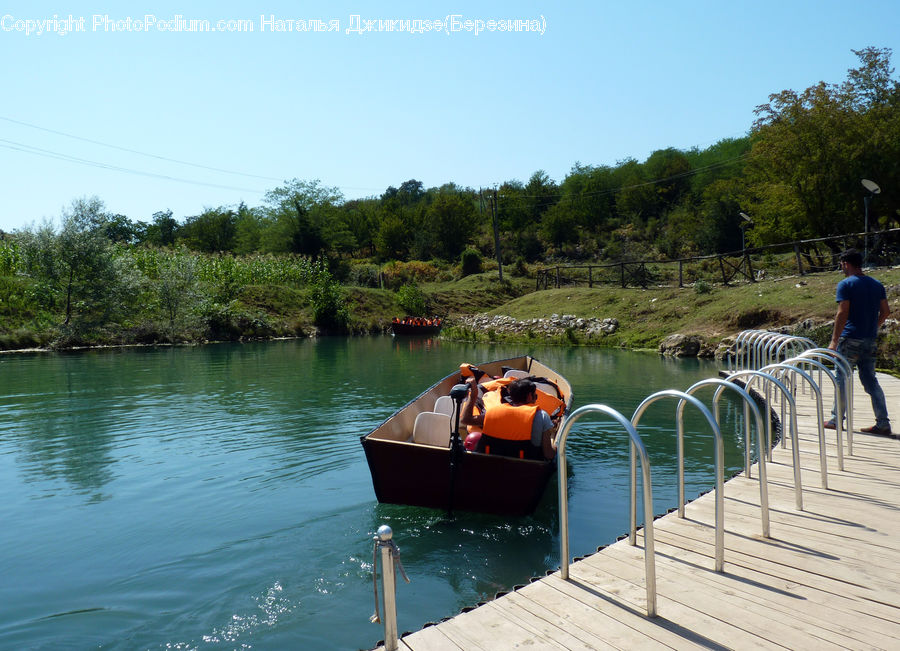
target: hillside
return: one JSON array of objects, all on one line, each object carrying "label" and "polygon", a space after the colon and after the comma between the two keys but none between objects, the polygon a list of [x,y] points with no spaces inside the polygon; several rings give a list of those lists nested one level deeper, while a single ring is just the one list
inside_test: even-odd
[{"label": "hillside", "polygon": [[[476,341],[518,341],[656,350],[663,339],[674,333],[702,336],[710,346],[745,329],[773,329],[787,326],[822,343],[827,342],[835,309],[834,290],[840,276],[835,272],[804,275],[731,286],[712,285],[678,288],[623,289],[617,286],[573,287],[535,291],[533,278],[507,275],[502,284],[493,270],[456,280],[421,284],[428,312],[447,317],[443,337]],[[50,314],[29,312],[12,299],[24,289],[10,280],[0,303],[0,349],[67,348],[78,346],[186,343],[220,340],[242,340],[327,334],[316,328],[307,291],[288,287],[245,285],[228,304],[218,304],[214,313],[206,316],[206,330],[186,328],[171,338],[158,328],[134,327],[129,330],[96,329],[75,339],[59,339]],[[344,286],[341,291],[350,316],[349,334],[375,334],[389,332],[391,317],[404,314],[396,291]],[[871,273],[887,286],[893,317],[880,347],[881,367],[900,369],[900,267],[876,269]],[[612,334],[575,327],[573,319],[556,329],[530,324],[531,320],[549,319],[554,315],[570,315],[578,319],[617,322]],[[496,318],[490,327],[471,327],[474,315],[502,316],[520,323],[515,327],[503,326]]]},{"label": "hillside", "polygon": [[[834,272],[785,278],[729,287],[715,286],[701,294],[693,288],[623,289],[616,287],[576,287],[529,292],[480,311],[488,315],[505,315],[521,322],[558,315],[571,315],[585,319],[615,319],[619,326],[613,335],[588,336],[582,331],[572,328],[558,337],[558,343],[656,349],[663,338],[675,333],[699,335],[712,344],[746,329],[774,329],[787,326],[822,343],[827,343],[835,310],[834,289],[841,276]],[[881,355],[884,368],[899,368],[900,344],[900,268],[874,270],[872,274],[887,287],[893,317],[887,336],[883,337]],[[463,325],[448,329],[445,336],[477,340],[534,340],[527,328],[508,329],[494,328],[475,331]],[[459,309],[450,313],[452,326],[454,315],[460,323],[460,317],[474,310]],[[433,296],[439,301],[447,291],[435,287]]]}]

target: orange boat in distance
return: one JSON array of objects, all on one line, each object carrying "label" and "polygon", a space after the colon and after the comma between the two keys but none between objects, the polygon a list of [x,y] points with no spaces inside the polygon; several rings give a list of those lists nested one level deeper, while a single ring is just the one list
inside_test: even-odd
[{"label": "orange boat in distance", "polygon": [[434,335],[439,333],[442,327],[443,319],[438,317],[419,317],[405,316],[401,318],[393,317],[391,326],[393,335]]}]

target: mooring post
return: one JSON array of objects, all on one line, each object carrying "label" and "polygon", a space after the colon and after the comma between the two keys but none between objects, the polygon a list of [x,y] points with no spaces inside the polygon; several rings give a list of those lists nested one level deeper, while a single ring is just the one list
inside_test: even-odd
[{"label": "mooring post", "polygon": [[[399,648],[396,609],[396,593],[395,564],[397,564],[404,579],[409,582],[399,558],[399,550],[393,541],[391,526],[383,525],[378,528],[375,538],[375,547],[373,557],[373,579],[375,586],[375,613],[370,620],[376,623],[380,621],[384,622],[384,645],[385,651],[395,651]],[[383,587],[384,617],[380,617],[378,607],[379,603],[377,591],[377,568],[375,564],[380,549],[383,578]]]}]

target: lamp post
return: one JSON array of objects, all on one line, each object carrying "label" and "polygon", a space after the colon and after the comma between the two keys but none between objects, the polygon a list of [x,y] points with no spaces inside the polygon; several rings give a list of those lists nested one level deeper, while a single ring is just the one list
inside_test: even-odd
[{"label": "lamp post", "polygon": [[864,249],[863,264],[865,265],[867,261],[868,249],[868,221],[869,203],[872,197],[880,193],[880,188],[875,182],[868,179],[861,179],[861,183],[868,192],[864,197],[865,214],[864,233]]}]

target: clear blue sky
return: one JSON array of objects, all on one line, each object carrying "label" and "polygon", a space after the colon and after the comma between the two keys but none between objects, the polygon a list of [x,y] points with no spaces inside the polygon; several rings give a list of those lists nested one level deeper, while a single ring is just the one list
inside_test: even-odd
[{"label": "clear blue sky", "polygon": [[[785,87],[801,90],[821,80],[837,84],[857,61],[850,49],[893,47],[895,66],[900,55],[900,1],[832,0],[698,0],[543,2],[183,2],[144,3],[6,2],[0,9],[0,54],[4,63],[0,109],[0,229],[11,230],[58,217],[74,198],[97,195],[110,211],[147,221],[155,211],[171,209],[178,220],[218,205],[261,205],[263,193],[294,177],[340,188],[346,198],[374,196],[413,177],[429,187],[451,182],[478,189],[514,179],[525,181],[538,169],[560,182],[575,163],[612,165],[630,156],[642,161],[655,149],[701,147],[749,132],[754,108]],[[350,32],[354,14],[366,20],[391,19],[473,21],[520,19],[539,22],[542,31],[447,31],[435,33]],[[272,32],[269,18],[337,21],[338,32]],[[253,32],[196,33],[180,20],[248,21]],[[55,16],[83,21],[83,30],[61,35],[59,22],[42,34],[25,34],[26,27]],[[150,30],[136,31],[149,14]]]}]

